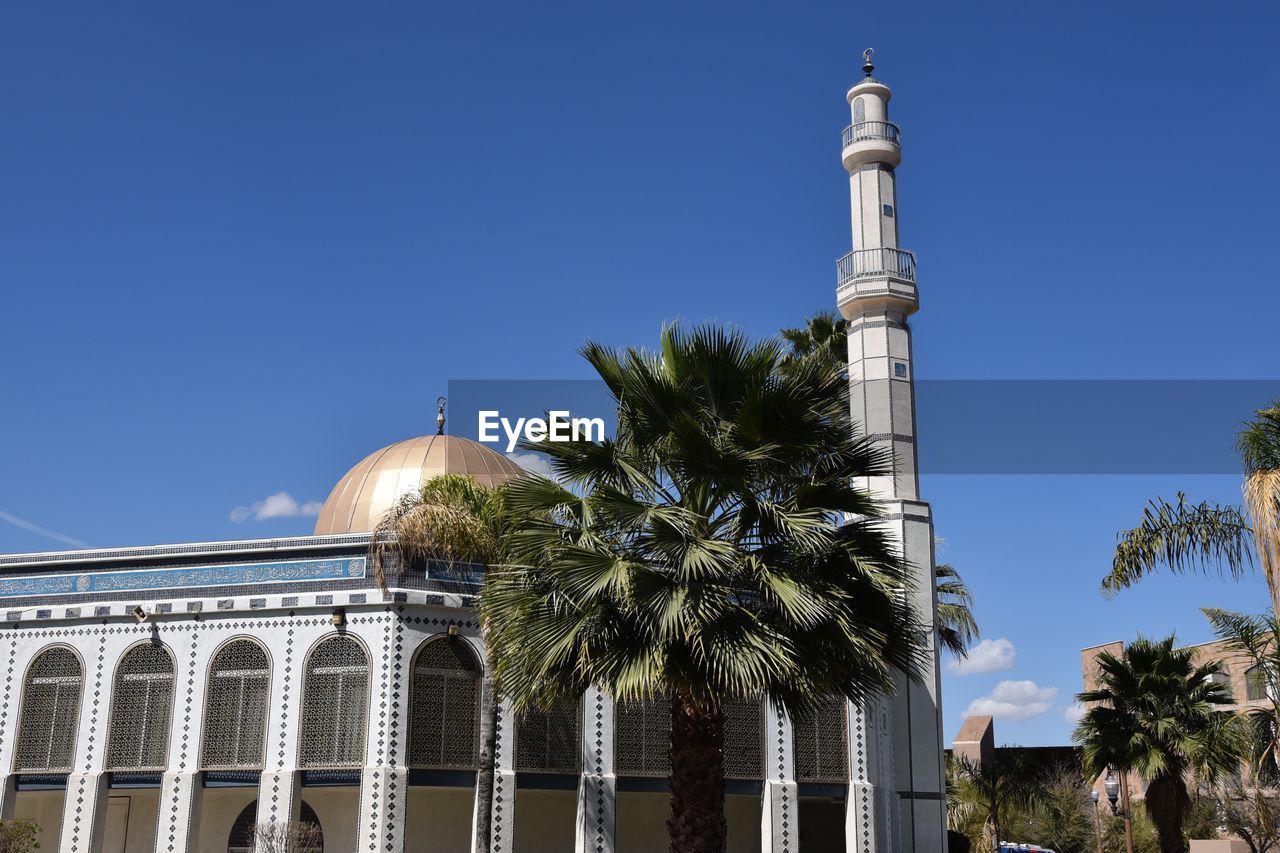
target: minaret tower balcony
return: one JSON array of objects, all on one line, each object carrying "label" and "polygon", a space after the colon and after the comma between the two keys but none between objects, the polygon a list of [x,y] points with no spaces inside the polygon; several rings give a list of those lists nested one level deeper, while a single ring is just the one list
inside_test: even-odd
[{"label": "minaret tower balcony", "polygon": [[854,112],[854,122],[842,132],[842,158],[845,169],[851,171],[864,164],[879,163],[895,166],[901,162],[900,134],[899,127],[887,119],[886,109],[891,93],[888,86],[872,77],[868,76],[850,89],[846,97]]},{"label": "minaret tower balcony", "polygon": [[915,258],[912,252],[894,248],[879,247],[852,251],[837,261],[837,304],[847,319],[864,310],[863,303],[855,307],[855,303],[873,302],[881,305],[892,302],[897,303],[908,314],[914,312],[918,304],[915,270]]}]

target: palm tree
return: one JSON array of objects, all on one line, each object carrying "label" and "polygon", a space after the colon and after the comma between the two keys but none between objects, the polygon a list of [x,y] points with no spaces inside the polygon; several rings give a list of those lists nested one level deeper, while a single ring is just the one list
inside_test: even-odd
[{"label": "palm tree", "polygon": [[1257,781],[1269,787],[1275,787],[1280,780],[1280,620],[1273,614],[1253,616],[1208,607],[1203,611],[1209,619],[1218,637],[1225,641],[1227,649],[1242,653],[1250,663],[1250,672],[1264,690],[1269,707],[1249,706],[1241,711],[1250,734],[1253,770]]},{"label": "palm tree", "polygon": [[940,645],[959,658],[966,658],[969,646],[981,635],[972,611],[974,601],[972,594],[958,572],[949,564],[938,564],[935,569],[936,588],[938,601],[937,610],[938,637]]},{"label": "palm tree", "polygon": [[[424,482],[418,491],[402,497],[383,518],[371,539],[370,556],[379,584],[385,588],[386,569],[390,566],[423,566],[429,561],[478,565],[487,568],[499,561],[508,523],[504,509],[503,486],[492,488],[480,485],[467,475],[443,474]],[[498,703],[496,697],[492,644],[485,640],[487,659],[481,681],[481,708],[473,851],[486,853],[490,848]],[[481,630],[486,636],[490,629],[481,619]]]},{"label": "palm tree", "polygon": [[619,701],[668,697],[672,715],[669,836],[672,853],[724,853],[725,836],[722,740],[723,702],[764,696],[791,716],[809,712],[832,694],[860,702],[893,690],[896,671],[917,676],[927,650],[920,627],[899,591],[910,586],[908,569],[880,525],[878,504],[851,484],[884,466],[884,457],[866,442],[851,440],[846,378],[819,359],[782,367],[784,348],[776,341],[752,343],[735,329],[670,327],[662,331],[660,352],[610,349],[591,343],[582,352],[610,390],[618,410],[616,438],[601,442],[539,443],[561,482],[531,476],[507,485],[507,508],[520,521],[510,529],[508,565],[492,572],[482,603],[497,655],[499,687],[518,709],[576,697],[592,683]]},{"label": "palm tree", "polygon": [[1268,585],[1273,612],[1280,617],[1280,400],[1258,411],[1254,419],[1244,424],[1236,442],[1245,474],[1243,507],[1208,503],[1190,504],[1181,491],[1173,504],[1158,497],[1148,503],[1139,526],[1120,534],[1110,574],[1103,580],[1103,590],[1111,594],[1130,585],[1163,565],[1175,573],[1219,571],[1239,579],[1253,564],[1255,552]]},{"label": "palm tree", "polygon": [[998,853],[998,845],[1003,835],[1003,819],[1012,809],[1028,810],[1042,799],[1043,790],[1038,774],[1028,760],[1024,751],[1014,746],[995,750],[990,760],[979,762],[962,756],[952,757],[951,762],[952,772],[957,782],[957,799],[964,807],[961,811],[974,810],[982,819],[981,847]]},{"label": "palm tree", "polygon": [[1218,661],[1196,666],[1193,650],[1174,648],[1175,636],[1156,641],[1140,638],[1128,646],[1120,657],[1104,652],[1095,659],[1099,667],[1099,688],[1076,695],[1079,702],[1092,703],[1075,730],[1074,739],[1083,746],[1083,763],[1086,774],[1094,779],[1110,768],[1120,773],[1137,772],[1147,784],[1144,807],[1156,828],[1162,853],[1181,853],[1185,849],[1182,830],[1184,816],[1190,804],[1187,780],[1193,776],[1210,784],[1237,768],[1245,741],[1234,717],[1221,709],[1232,701],[1224,685],[1210,679],[1223,671]]},{"label": "palm tree", "polygon": [[829,311],[824,311],[806,319],[806,327],[781,330],[780,334],[790,345],[790,351],[783,359],[784,367],[813,356],[824,358],[844,371],[848,360],[848,321]]}]

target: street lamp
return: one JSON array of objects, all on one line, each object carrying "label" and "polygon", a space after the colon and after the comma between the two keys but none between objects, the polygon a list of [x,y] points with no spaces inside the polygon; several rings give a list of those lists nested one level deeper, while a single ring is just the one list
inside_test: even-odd
[{"label": "street lamp", "polygon": [[[1104,784],[1104,788],[1114,814],[1123,816],[1125,824],[1127,853],[1133,853],[1134,849],[1132,832],[1131,811],[1129,804],[1129,793],[1126,773],[1118,781],[1113,770],[1109,766]],[[1117,799],[1121,800],[1121,808],[1117,809]]]},{"label": "street lamp", "polygon": [[1090,798],[1093,804],[1095,815],[1096,833],[1098,849],[1098,853],[1104,853],[1103,842],[1102,827],[1099,808],[1100,794],[1096,788],[1090,789]]},{"label": "street lamp", "polygon": [[1120,783],[1115,777],[1112,769],[1108,768],[1104,786],[1110,805],[1113,815],[1118,815],[1119,811],[1117,807],[1117,802],[1119,798],[1120,788]]}]

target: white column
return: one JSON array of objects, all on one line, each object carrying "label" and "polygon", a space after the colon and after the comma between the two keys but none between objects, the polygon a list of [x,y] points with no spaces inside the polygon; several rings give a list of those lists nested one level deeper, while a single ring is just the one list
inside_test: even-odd
[{"label": "white column", "polygon": [[403,654],[403,624],[398,613],[389,610],[376,617],[357,617],[352,620],[352,632],[362,640],[371,654],[368,716],[366,726],[365,764],[361,772],[360,800],[356,841],[357,850],[395,853],[404,849],[405,814],[407,802],[408,770],[404,763],[405,745],[403,738],[408,705],[407,688],[409,682],[401,676],[408,671],[408,663]]},{"label": "white column", "polygon": [[[498,706],[498,713],[495,732],[493,799],[490,814],[490,853],[510,853],[514,849],[516,794],[516,776],[514,767],[516,719],[508,700],[500,700]],[[473,851],[478,849],[473,838]],[[476,809],[480,806],[477,796]],[[480,713],[486,713],[483,707]]]},{"label": "white column", "polygon": [[147,635],[145,629],[127,627],[109,634],[104,630],[97,638],[94,659],[86,658],[78,730],[79,734],[72,766],[66,785],[59,849],[62,853],[89,853],[100,850],[104,836],[107,798],[107,774],[104,770],[115,668],[126,647]]},{"label": "white column", "polygon": [[581,741],[582,754],[581,759],[582,769],[578,790],[574,853],[613,853],[615,846],[615,823],[616,777],[614,770],[614,701],[596,688],[591,686],[583,696],[583,729]]},{"label": "white column", "polygon": [[314,620],[292,619],[286,623],[282,637],[272,637],[268,647],[272,662],[268,709],[264,767],[261,774],[258,795],[257,823],[261,825],[296,822],[300,818],[301,800],[301,775],[297,765],[305,657],[307,652],[318,638],[332,630],[327,621],[309,625]]},{"label": "white column", "polygon": [[6,820],[12,818],[16,799],[15,780],[12,770],[17,734],[19,703],[22,686],[21,672],[16,669],[17,632],[12,630],[5,633],[0,641],[0,660],[6,661],[6,669],[3,681],[3,697],[0,701],[0,819]]},{"label": "white column", "polygon": [[899,849],[897,795],[893,787],[894,771],[891,704],[888,699],[878,698],[863,705],[848,703],[850,781],[846,809],[846,850],[850,853],[874,853]]},{"label": "white column", "polygon": [[796,782],[794,768],[792,726],[790,720],[770,702],[765,700],[766,726],[766,757],[762,796],[761,853],[796,853],[799,848],[799,835],[798,786]]},{"label": "white column", "polygon": [[209,655],[201,646],[203,622],[191,621],[181,625],[187,633],[166,632],[170,650],[175,656],[174,702],[169,735],[167,769],[162,778],[155,845],[155,853],[182,853],[196,846],[199,834],[203,789],[200,771],[202,736]]}]

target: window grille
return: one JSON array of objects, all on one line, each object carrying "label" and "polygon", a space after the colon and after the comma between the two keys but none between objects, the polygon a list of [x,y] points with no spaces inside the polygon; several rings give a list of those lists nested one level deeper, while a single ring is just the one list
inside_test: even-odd
[{"label": "window grille", "polygon": [[518,718],[516,729],[516,768],[517,772],[578,773],[581,767],[581,700],[559,703],[547,710],[531,709]]},{"label": "window grille", "polygon": [[362,767],[365,757],[369,670],[369,662],[364,650],[357,641],[347,636],[336,636],[322,642],[312,653],[308,662],[304,692],[299,764],[305,768]]},{"label": "window grille", "polygon": [[615,716],[615,769],[618,776],[668,777],[670,768],[671,728],[671,699],[665,695],[660,694],[646,700],[617,702]]},{"label": "window grille", "polygon": [[18,772],[43,771],[67,772],[71,770],[77,729],[83,674],[79,659],[70,648],[55,647],[41,653],[30,666],[25,680],[14,768]]},{"label": "window grille", "polygon": [[864,98],[860,96],[854,99],[854,122],[856,125],[865,121],[865,107]]},{"label": "window grille", "polygon": [[723,704],[723,745],[722,749],[724,774],[727,779],[764,779],[764,752],[765,728],[764,703],[761,698],[748,699],[729,700]]},{"label": "window grille", "polygon": [[114,683],[113,700],[106,764],[108,770],[163,770],[167,765],[167,752],[174,683],[174,662],[168,650],[160,643],[150,643],[135,648],[126,654],[117,667]]},{"label": "window grille", "polygon": [[[255,836],[257,821],[257,802],[256,799],[243,808],[233,825],[228,838],[227,849],[228,853],[254,853],[257,840]],[[320,822],[313,808],[304,800],[300,805],[299,824],[314,824],[317,828],[321,828]],[[322,828],[317,843],[300,849],[296,853],[324,853]],[[269,842],[265,846],[275,849]],[[285,839],[272,839],[272,841],[281,841]]]},{"label": "window grille", "polygon": [[1260,665],[1249,668],[1245,673],[1246,693],[1247,701],[1256,701],[1269,699],[1263,669]]},{"label": "window grille", "polygon": [[466,642],[456,638],[441,637],[430,641],[422,647],[414,663],[412,689],[412,712],[410,724],[410,765],[417,768],[474,770],[478,768],[478,728],[480,709],[480,663]]},{"label": "window grille", "polygon": [[815,710],[796,714],[792,717],[795,776],[798,782],[843,783],[848,781],[847,702],[845,698],[837,696],[821,699]]},{"label": "window grille", "polygon": [[260,769],[263,764],[263,751],[267,716],[270,667],[266,652],[258,643],[244,638],[227,643],[215,656],[211,663],[207,689],[202,767],[206,769]]}]

